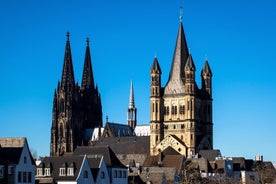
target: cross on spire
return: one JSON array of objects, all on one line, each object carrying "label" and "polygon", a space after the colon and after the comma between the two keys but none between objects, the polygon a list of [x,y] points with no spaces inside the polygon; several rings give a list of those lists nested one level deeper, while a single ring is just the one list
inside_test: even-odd
[{"label": "cross on spire", "polygon": [[180,15],[179,19],[180,17],[180,22],[182,22],[183,18],[183,9],[181,5],[180,8]]}]

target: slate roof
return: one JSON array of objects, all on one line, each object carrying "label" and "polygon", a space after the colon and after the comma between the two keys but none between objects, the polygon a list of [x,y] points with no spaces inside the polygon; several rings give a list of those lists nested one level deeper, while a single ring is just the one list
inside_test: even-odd
[{"label": "slate roof", "polygon": [[[42,168],[49,167],[51,168],[51,177],[57,180],[68,181],[75,181],[81,168],[82,163],[84,158],[84,156],[64,156],[60,157],[44,157],[38,167]],[[74,167],[74,176],[60,176],[59,173],[59,169],[65,167]]]},{"label": "slate roof", "polygon": [[111,149],[109,146],[78,146],[73,153],[73,155],[79,155],[81,156],[86,155],[89,157],[93,156],[95,157],[99,157],[103,156],[107,167],[110,168],[110,167],[121,168],[125,168],[125,167],[120,161],[115,154]]},{"label": "slate roof", "polygon": [[209,161],[215,161],[216,157],[220,157],[221,155],[221,154],[220,150],[200,150],[198,154],[200,155],[198,156],[200,156],[207,159]]},{"label": "slate roof", "polygon": [[111,133],[112,134],[108,136],[111,137],[118,137],[129,136],[133,136],[134,134],[134,130],[128,125],[121,124],[117,123],[113,123],[107,122],[105,126],[104,137],[107,134]]},{"label": "slate roof", "polygon": [[23,149],[23,147],[14,147],[8,148],[10,147],[3,147],[5,148],[0,148],[1,155],[5,161],[6,160],[9,164],[10,163],[18,164],[19,162],[20,157]]},{"label": "slate roof", "polygon": [[106,137],[99,140],[95,145],[98,146],[102,145],[101,146],[105,145],[110,147],[116,154],[149,154],[149,147],[150,137],[148,136],[131,136],[127,137],[122,137],[118,138],[110,137]]},{"label": "slate roof", "polygon": [[96,178],[98,174],[100,163],[103,157],[97,157],[99,156],[94,157],[88,156],[88,159],[91,170],[94,180],[96,180]]},{"label": "slate roof", "polygon": [[21,154],[25,144],[26,144],[28,150],[30,155],[32,164],[35,165],[35,161],[34,161],[29,149],[27,139],[24,137],[17,137],[13,138],[0,138],[0,153],[1,151],[0,157],[5,160],[9,162],[9,163],[13,163],[18,164]]}]

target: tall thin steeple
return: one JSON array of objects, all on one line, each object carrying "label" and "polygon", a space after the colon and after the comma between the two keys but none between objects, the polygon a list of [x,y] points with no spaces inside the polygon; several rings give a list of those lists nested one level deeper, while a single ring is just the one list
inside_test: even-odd
[{"label": "tall thin steeple", "polygon": [[134,97],[134,93],[133,84],[131,80],[130,88],[129,105],[128,104],[127,117],[128,125],[134,130],[136,126],[137,122],[137,113],[136,115],[137,109],[135,107]]},{"label": "tall thin steeple", "polygon": [[67,38],[65,51],[64,60],[62,76],[61,87],[73,87],[75,84],[74,76],[73,65],[71,52],[70,43],[70,38],[69,40],[70,35],[68,31],[67,33]]},{"label": "tall thin steeple", "polygon": [[131,80],[130,89],[129,104],[129,108],[133,108],[134,107],[135,109],[134,97],[134,93],[133,84]]},{"label": "tall thin steeple", "polygon": [[83,89],[88,88],[90,88],[94,89],[94,80],[92,66],[90,51],[89,42],[89,38],[87,38],[87,43],[85,57],[83,71],[82,81],[81,88]]}]

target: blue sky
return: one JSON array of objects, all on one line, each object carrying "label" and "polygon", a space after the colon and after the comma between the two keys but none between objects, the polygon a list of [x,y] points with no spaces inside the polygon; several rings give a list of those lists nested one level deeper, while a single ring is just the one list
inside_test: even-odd
[{"label": "blue sky", "polygon": [[53,94],[61,75],[67,30],[71,34],[70,38],[75,76],[75,80],[80,83],[82,72],[86,42],[86,37],[90,37],[90,41],[94,77],[102,97],[103,113],[103,121],[107,115],[110,121],[121,123],[126,123],[126,111],[128,104],[130,80],[134,82],[135,104],[138,110],[138,124],[149,124],[149,70],[156,54],[163,72],[162,79],[163,87],[167,81],[173,54],[179,22],[179,6],[183,5],[183,23],[186,36],[197,70],[196,78],[200,87],[200,73],[207,55],[213,74],[213,99],[214,149],[220,149],[224,156],[242,156],[253,159],[255,155],[263,155],[265,160],[276,161],[275,135],[276,125],[275,115],[276,89],[275,72],[276,60],[276,2],[272,0],[177,0],[171,1],[161,0],[120,0],[116,1],[108,0],[83,0],[79,1],[31,0],[2,0],[0,4],[0,78],[1,82],[0,99],[0,137],[27,137],[31,148],[41,156],[49,155],[50,129],[51,125]]}]

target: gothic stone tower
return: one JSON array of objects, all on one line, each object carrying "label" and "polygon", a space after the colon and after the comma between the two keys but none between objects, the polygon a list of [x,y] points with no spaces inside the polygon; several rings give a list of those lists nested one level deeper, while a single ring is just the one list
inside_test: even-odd
[{"label": "gothic stone tower", "polygon": [[60,156],[67,152],[73,152],[78,145],[87,145],[88,143],[86,136],[87,129],[90,129],[102,126],[102,112],[100,95],[97,87],[94,86],[94,81],[91,60],[89,44],[89,40],[87,38],[87,43],[83,70],[82,83],[81,87],[75,82],[74,78],[73,65],[70,45],[69,34],[68,32],[67,37],[64,59],[61,82],[58,82],[57,90],[55,88],[54,96],[52,114],[51,140],[50,147],[50,156]]},{"label": "gothic stone tower", "polygon": [[213,149],[213,133],[212,110],[212,73],[207,60],[205,63],[201,73],[202,83],[202,87],[200,90],[198,87],[195,80],[195,76],[196,68],[191,54],[188,52],[188,48],[181,19],[178,31],[175,48],[168,80],[165,87],[161,87],[161,70],[157,58],[154,58],[153,64],[150,71],[151,82],[150,89],[150,155],[157,155],[168,148],[172,148],[178,153],[186,156],[195,154],[202,149]]}]

